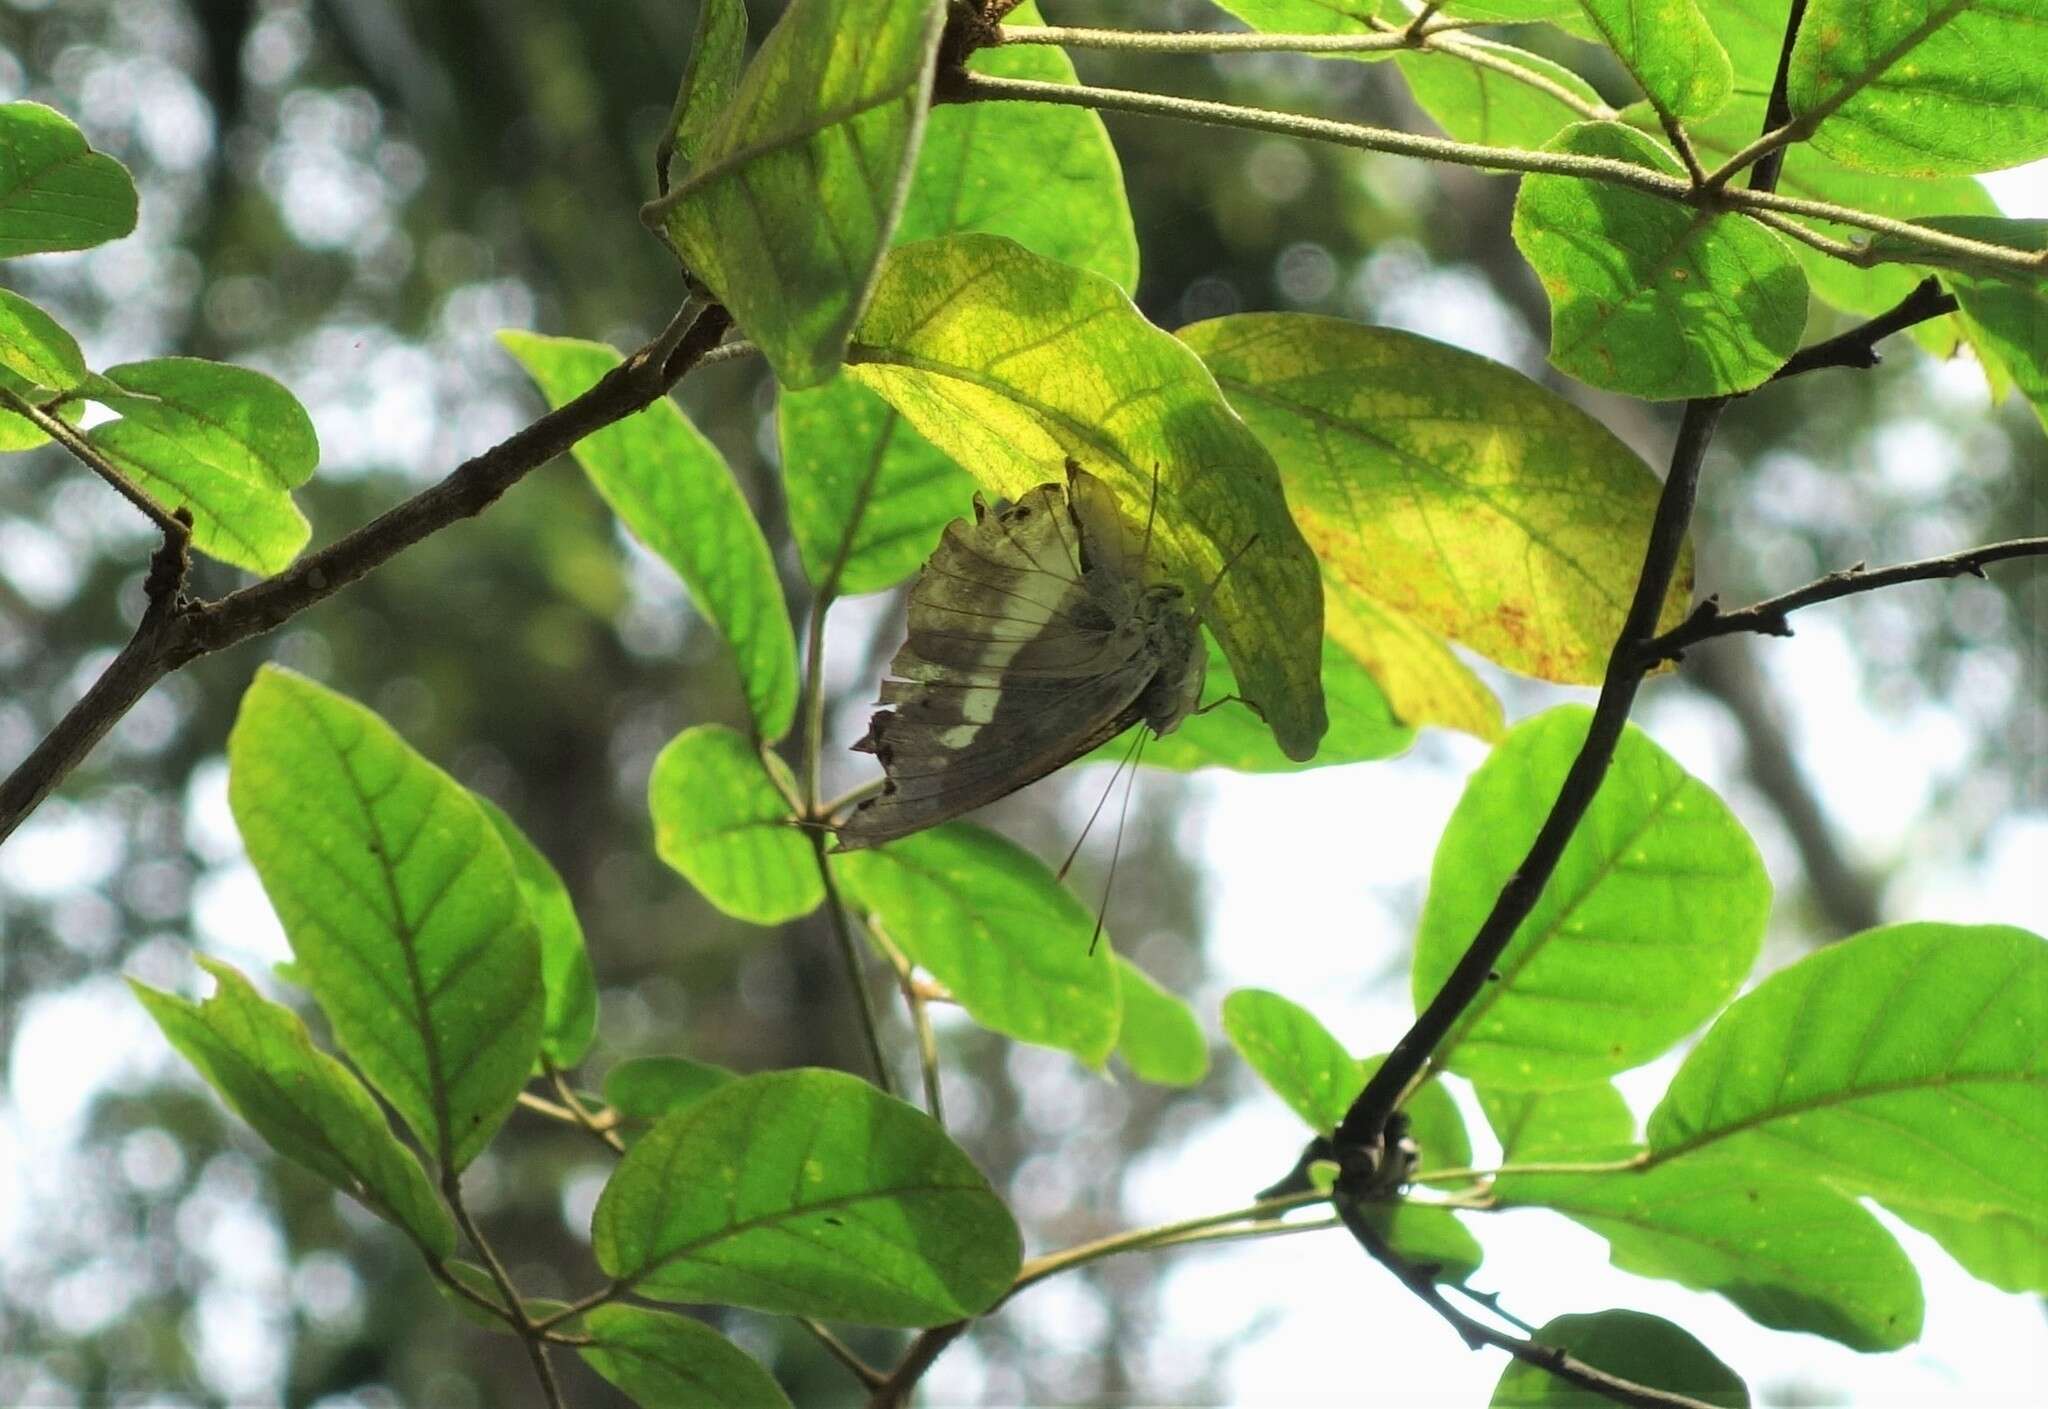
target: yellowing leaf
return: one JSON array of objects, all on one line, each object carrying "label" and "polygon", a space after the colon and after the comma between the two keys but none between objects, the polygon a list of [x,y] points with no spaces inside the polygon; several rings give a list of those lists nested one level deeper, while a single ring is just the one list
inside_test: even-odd
[{"label": "yellowing leaf", "polygon": [[1259,704],[1283,751],[1296,760],[1311,756],[1328,723],[1321,691],[1322,603],[1315,560],[1290,516],[1270,456],[1229,407],[1199,360],[1174,338],[1150,324],[1110,281],[1039,257],[1004,238],[966,234],[893,250],[848,354],[849,374],[877,391],[986,487],[1011,498],[1061,477],[1068,456],[1111,485],[1135,521],[1150,521],[1159,570],[1199,604],[1217,587],[1205,617],[1249,697]]}]

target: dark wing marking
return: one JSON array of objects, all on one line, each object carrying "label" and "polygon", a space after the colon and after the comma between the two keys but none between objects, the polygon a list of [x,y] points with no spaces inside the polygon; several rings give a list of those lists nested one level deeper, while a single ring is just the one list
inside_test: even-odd
[{"label": "dark wing marking", "polygon": [[1046,484],[1029,491],[1014,505],[950,525],[911,593],[908,638],[895,657],[868,734],[855,748],[876,753],[888,774],[884,793],[863,803],[838,831],[842,850],[875,845],[958,816],[1034,781],[1127,727],[1142,713],[1141,701],[1159,667],[1125,585],[1092,569],[1093,539],[1107,531],[1122,550],[1123,532],[1107,487],[1075,470],[1090,499],[1089,519],[1078,517],[1066,485]]},{"label": "dark wing marking", "polygon": [[972,811],[1043,777],[1129,727],[1142,715],[1141,698],[1156,669],[1152,662],[1138,658],[1118,672],[1072,683],[1053,694],[1036,693],[1022,699],[1014,689],[1004,689],[995,719],[977,729],[970,748],[949,747],[942,736],[951,728],[934,717],[936,705],[954,692],[928,692],[896,709],[877,712],[860,747],[878,754],[888,774],[884,793],[864,801],[838,830],[838,850],[858,849],[887,842]]}]

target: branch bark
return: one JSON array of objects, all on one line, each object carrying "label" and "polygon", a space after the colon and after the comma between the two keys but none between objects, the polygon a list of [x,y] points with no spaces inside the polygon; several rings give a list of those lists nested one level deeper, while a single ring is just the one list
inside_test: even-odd
[{"label": "branch bark", "polygon": [[1334,1203],[1347,1228],[1373,1258],[1388,1269],[1425,1304],[1448,1322],[1473,1350],[1491,1346],[1548,1372],[1554,1377],[1620,1404],[1658,1409],[1711,1409],[1707,1402],[1612,1375],[1574,1357],[1562,1349],[1502,1331],[1461,1311],[1444,1297],[1426,1268],[1408,1262],[1393,1250],[1363,1216],[1363,1206],[1341,1195]]},{"label": "branch bark", "polygon": [[176,602],[169,611],[147,610],[134,635],[78,702],[0,786],[0,843],[77,766],[112,726],[162,678],[191,661],[274,629],[433,533],[483,510],[519,480],[596,430],[633,414],[660,397],[718,343],[731,323],[725,308],[712,304],[686,323],[681,316],[663,336],[633,354],[592,388],[452,471],[448,476],[325,549],[301,559],[285,572],[211,602]]}]

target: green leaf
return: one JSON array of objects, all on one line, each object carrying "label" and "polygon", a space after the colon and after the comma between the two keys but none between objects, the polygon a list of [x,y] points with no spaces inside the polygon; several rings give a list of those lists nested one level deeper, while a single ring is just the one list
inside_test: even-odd
[{"label": "green leaf", "polygon": [[[1280,753],[1269,727],[1243,702],[1221,703],[1238,694],[1237,678],[1213,640],[1204,633],[1209,662],[1203,714],[1190,715],[1168,737],[1147,739],[1140,759],[1144,765],[1186,772],[1214,766],[1255,773],[1286,772],[1386,758],[1406,750],[1414,733],[1394,721],[1385,695],[1366,669],[1330,638],[1324,642],[1322,684],[1331,726],[1311,759],[1297,762]],[[1105,743],[1087,757],[1093,760],[1119,760],[1131,749],[1129,732]]]},{"label": "green leaf", "polygon": [[[1508,367],[1412,334],[1304,314],[1231,315],[1181,330],[1280,466],[1289,506],[1323,566],[1377,609],[1453,638],[1517,671],[1556,681],[1598,681],[1632,597],[1660,485],[1647,466],[1598,421]],[[1687,554],[1665,605],[1663,625],[1676,625],[1690,605],[1691,573]]]},{"label": "green leaf", "polygon": [[[1787,25],[1792,0],[1713,0],[1702,9],[1716,37],[1733,62],[1737,90],[1760,99],[1772,85]],[[1749,135],[1753,137],[1762,129],[1753,127]]]},{"label": "green leaf", "polygon": [[[1008,236],[1038,254],[1095,273],[1132,293],[1137,287],[1139,251],[1117,155],[1099,115],[1086,109],[1061,105],[975,102],[944,104],[931,112],[909,196],[894,238],[900,244],[968,231]],[[968,57],[967,69],[975,74],[1066,84],[1078,82],[1066,52],[1051,45],[1020,44],[981,48]],[[1025,3],[1003,17],[1007,29],[1041,24],[1035,4]]]},{"label": "green leaf", "polygon": [[137,193],[127,170],[114,158],[91,150],[80,130],[61,114],[41,104],[23,101],[0,105],[0,259],[41,252],[85,249],[125,236],[135,228],[138,208]]},{"label": "green leaf", "polygon": [[1432,724],[1457,729],[1489,742],[1499,738],[1505,727],[1501,704],[1488,686],[1451,651],[1444,639],[1410,617],[1359,591],[1327,569],[1323,572],[1327,637],[1371,674],[1397,721],[1411,728]]},{"label": "green leaf", "polygon": [[1771,976],[1730,1007],[1688,1057],[1647,1126],[1652,1153],[1668,1159],[1707,1148],[1812,1173],[1849,1195],[1870,1195],[1890,1206],[1964,1218],[2015,1217],[2048,1242],[2048,1046],[2048,942],[2018,928],[1915,923],[1877,929],[1817,952]]},{"label": "green leaf", "polygon": [[82,353],[74,337],[38,306],[8,290],[0,288],[0,368],[23,380],[34,393],[29,399],[39,400],[48,394],[75,390],[89,375]]},{"label": "green leaf", "polygon": [[685,172],[694,164],[714,126],[732,104],[743,70],[748,23],[744,0],[703,0],[699,7],[691,52],[662,141],[656,147],[655,164],[663,192],[669,187],[672,158],[681,156]]},{"label": "green leaf", "polygon": [[782,760],[759,750],[738,732],[719,725],[698,725],[677,736],[657,756],[649,782],[649,808],[655,824],[655,851],[724,914],[760,925],[780,924],[812,912],[825,895],[812,844],[800,828],[789,800],[795,784]]},{"label": "green leaf", "polygon": [[1289,758],[1309,758],[1328,724],[1320,690],[1321,594],[1313,556],[1296,529],[1268,455],[1227,405],[1209,374],[1188,348],[1146,321],[1121,291],[1104,279],[1040,258],[1004,238],[966,234],[893,250],[849,353],[850,373],[882,394],[925,435],[994,492],[1012,498],[1060,477],[1067,455],[1112,486],[1135,521],[1153,520],[1152,544],[1164,575],[1198,603],[1215,591],[1206,621]]},{"label": "green leaf", "polygon": [[1366,1081],[1368,1067],[1356,1059],[1305,1009],[1274,992],[1242,988],[1226,996],[1221,1011],[1226,1038],[1263,1081],[1320,1135],[1332,1134]]},{"label": "green leaf", "polygon": [[1698,1155],[1633,1172],[1502,1174],[1493,1186],[1501,1207],[1549,1206],[1607,1238],[1614,1266],[1640,1275],[1672,1280],[1696,1290],[1719,1292],[1765,1327],[1819,1334],[1861,1351],[1898,1349],[1918,1337],[1924,1310],[1918,1276],[1897,1241],[1859,1204],[1817,1182],[1800,1182],[1781,1171],[1741,1161]]},{"label": "green leaf", "polygon": [[1595,1160],[1620,1148],[1632,1153],[1637,1141],[1636,1119],[1620,1092],[1607,1082],[1547,1091],[1503,1091],[1483,1087],[1477,1093],[1483,1112],[1501,1144],[1503,1165],[1538,1161]]},{"label": "green leaf", "polygon": [[[1430,1079],[1411,1093],[1401,1109],[1409,1118],[1408,1136],[1416,1143],[1419,1156],[1418,1171],[1446,1170],[1472,1167],[1473,1154],[1470,1139],[1455,1101],[1439,1081]],[[1384,1063],[1384,1056],[1374,1056],[1364,1060],[1360,1067],[1367,1080]]]},{"label": "green leaf", "polygon": [[1484,1254],[1478,1241],[1450,1209],[1412,1202],[1396,1201],[1367,1207],[1363,1212],[1367,1221],[1393,1250],[1409,1262],[1432,1269],[1432,1281],[1462,1283],[1479,1270]]},{"label": "green leaf", "polygon": [[[572,451],[600,494],[637,538],[670,565],[687,586],[698,609],[733,647],[742,688],[761,738],[771,742],[784,737],[794,719],[797,696],[796,648],[772,554],[723,457],[672,401],[664,397],[637,414],[586,437]],[[602,344],[507,330],[498,339],[529,373],[552,407],[570,402],[619,364],[619,353]]]},{"label": "green leaf", "polygon": [[309,478],[318,462],[319,446],[309,415],[288,389],[266,375],[238,366],[189,358],[163,358],[109,368],[94,398],[119,413],[121,418],[92,427],[85,436],[165,509],[187,508],[193,513],[192,544],[213,558],[268,575],[288,566],[310,537],[310,526],[291,498],[291,490]]},{"label": "green leaf", "polygon": [[2018,1293],[2048,1293],[2048,1228],[2041,1220],[2006,1214],[1953,1215],[1925,1209],[1903,1208],[1894,1211],[1906,1222],[1932,1237],[1969,1273],[2006,1291]]},{"label": "green leaf", "polygon": [[[1044,256],[1100,274],[1129,291],[1137,281],[1137,246],[1116,156],[1097,114],[1059,105],[944,104],[931,115],[908,200],[894,238],[898,244],[970,230],[1009,236]],[[892,408],[849,377],[807,391],[782,395],[779,422],[792,530],[811,582],[836,594],[856,594],[888,588],[913,574],[933,549],[946,523],[968,512],[974,482]],[[1019,45],[979,49],[968,60],[972,71],[1049,82],[1076,81],[1065,52],[1051,46]],[[1034,7],[1027,4],[1005,16],[1006,25],[1038,23]]]},{"label": "green leaf", "polygon": [[830,859],[835,875],[866,919],[895,948],[939,980],[974,1021],[1007,1037],[1069,1051],[1093,1068],[1103,1066],[1117,1041],[1122,1012],[1115,960],[1106,936],[1096,937],[1096,916],[1056,879],[1042,861],[1007,840],[972,824],[949,823],[874,849],[834,854]]},{"label": "green leaf", "polygon": [[766,1409],[791,1403],[773,1377],[762,1365],[702,1321],[636,1306],[614,1304],[597,1307],[583,1317],[580,1328],[591,1340],[578,1351],[590,1366],[637,1403],[655,1409]]},{"label": "green leaf", "polygon": [[1850,165],[1873,171],[1907,174],[1969,173],[2015,166],[2048,153],[2048,0],[1813,0],[1803,19],[1789,71],[1787,92],[1792,114],[1816,148]]},{"label": "green leaf", "polygon": [[597,1017],[597,991],[580,921],[559,873],[510,818],[490,799],[473,794],[510,854],[519,889],[537,929],[540,946],[544,1007],[540,1051],[558,1070],[575,1066],[582,1058],[594,1039]]},{"label": "green leaf", "polygon": [[[1747,1409],[1751,1398],[1741,1378],[1687,1331],[1661,1318],[1630,1310],[1610,1310],[1591,1314],[1568,1314],[1551,1319],[1532,1336],[1538,1344],[1565,1351],[1585,1364],[1631,1382],[1730,1409]],[[1613,1401],[1562,1380],[1540,1366],[1515,1361],[1504,1372],[1489,1403],[1496,1409],[1596,1409]]]},{"label": "green leaf", "polygon": [[1208,1043],[1190,1006],[1121,955],[1116,960],[1122,1007],[1122,1018],[1115,1051],[1139,1079],[1157,1084],[1181,1087],[1195,1086],[1206,1076],[1209,1066]]},{"label": "green leaf", "polygon": [[444,1169],[460,1169],[479,1152],[511,1109],[538,1053],[543,1012],[540,947],[509,853],[474,797],[362,706],[288,671],[265,665],[245,694],[228,744],[230,804],[250,856],[283,925],[298,964],[344,1050],[374,1087],[397,1109]]},{"label": "green leaf", "polygon": [[[0,406],[0,453],[32,449],[47,443],[49,438],[42,430],[23,417]],[[0,361],[0,388],[26,400],[45,401],[50,394],[48,390],[26,380]],[[50,408],[52,414],[73,425],[81,419],[84,408],[83,402],[74,398]],[[7,317],[4,301],[5,291],[0,289],[0,321]],[[5,358],[5,350],[0,348],[0,360]]]},{"label": "green leaf", "polygon": [[[1653,400],[1720,395],[1749,390],[1767,380],[1797,347],[1806,321],[1806,285],[1799,267],[1778,235],[1743,216],[1689,210],[1680,204],[1605,182],[1565,176],[1531,175],[1523,181],[1512,225],[1515,241],[1545,287],[1552,306],[1551,362],[1561,370],[1604,389]],[[1550,144],[1550,150],[1623,160],[1676,177],[1681,170],[1655,142],[1621,123],[1591,123],[1571,128]]]},{"label": "green leaf", "polygon": [[[1998,364],[2033,407],[2044,428],[2048,430],[2048,274],[2033,276],[1947,267],[1939,272],[1944,286],[1957,298],[1964,323],[1979,354]],[[2048,250],[2048,220],[2018,220],[1948,215],[1918,222],[1943,231],[2012,248],[2040,251]]]},{"label": "green leaf", "polygon": [[1734,68],[1694,0],[1580,0],[1580,6],[1596,31],[1660,112],[1687,122],[1709,117],[1731,97]]},{"label": "green leaf", "polygon": [[621,1134],[629,1144],[636,1141],[650,1123],[691,1105],[737,1078],[737,1074],[723,1067],[676,1057],[645,1057],[620,1062],[607,1074],[604,1085],[604,1102],[621,1120]]},{"label": "green leaf", "polygon": [[1463,141],[1508,147],[1539,148],[1572,123],[1608,117],[1611,111],[1590,84],[1569,69],[1537,54],[1475,37],[1462,36],[1450,47],[1398,52],[1394,59],[1416,102],[1450,137]]},{"label": "green leaf", "polygon": [[932,1326],[981,1313],[1008,1291],[1021,1261],[1020,1235],[1008,1211],[967,1156],[924,1114],[841,1072],[809,1069],[774,1072],[736,1080],[662,1122],[624,1156],[599,1201],[592,1228],[600,1267],[641,1295],[664,1300],[717,1303],[880,1326]]},{"label": "green leaf", "polygon": [[[1981,183],[1970,177],[1916,178],[1880,175],[1849,169],[1803,143],[1786,150],[1777,188],[1781,193],[1906,220],[1945,214],[1997,215],[1997,207]],[[1879,263],[1863,268],[1797,242],[1789,246],[1805,270],[1813,295],[1838,309],[1876,316],[1894,307],[1923,278],[1923,271],[1901,263]],[[1688,135],[1701,161],[1711,169],[1725,162],[1761,132],[1766,104],[1761,92],[1738,97],[1710,120],[1688,126]],[[1917,325],[1913,335],[1943,357],[1953,350],[1956,334],[1952,321]],[[1622,118],[1656,138],[1662,133],[1647,103],[1625,109]],[[1787,6],[1778,0],[1771,51],[1774,60]],[[1840,232],[1823,222],[1809,222],[1826,235]]]},{"label": "green leaf", "polygon": [[301,1020],[288,1009],[263,998],[243,975],[224,963],[198,955],[198,963],[217,980],[214,995],[199,1004],[130,980],[130,986],[172,1044],[279,1154],[307,1168],[401,1228],[430,1256],[444,1258],[454,1250],[454,1227],[412,1152],[399,1143],[368,1091],[346,1067],[314,1046]]},{"label": "green leaf", "polygon": [[784,387],[807,388],[829,379],[837,369],[907,194],[924,123],[945,7],[942,0],[794,0],[765,39],[722,116],[708,131],[689,177],[642,213],[726,306],[764,354]]},{"label": "green leaf", "polygon": [[[1437,1061],[1477,1083],[1508,1089],[1551,1089],[1581,1085],[1641,1064],[1678,1042],[1731,998],[1758,957],[1771,889],[1754,844],[1720,799],[1633,726],[1623,736],[1604,780],[1534,908],[1496,965],[1498,975],[1465,1010],[1438,1047]],[[1514,728],[1471,779],[1440,841],[1416,943],[1412,990],[1418,1010],[1436,996],[1526,854],[1585,738],[1590,710],[1560,706]]]},{"label": "green leaf", "polygon": [[946,524],[968,512],[974,492],[973,480],[872,391],[844,375],[810,391],[781,393],[778,404],[778,425],[790,525],[809,581],[834,595],[854,595],[888,589],[914,574],[933,550]]}]

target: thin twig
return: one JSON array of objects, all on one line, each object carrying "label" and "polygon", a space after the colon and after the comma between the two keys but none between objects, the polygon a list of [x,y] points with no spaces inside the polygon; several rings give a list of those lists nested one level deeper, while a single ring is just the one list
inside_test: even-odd
[{"label": "thin twig", "polygon": [[515,483],[589,434],[648,406],[722,338],[731,320],[722,306],[712,305],[683,328],[636,352],[586,392],[540,418],[374,520],[280,574],[212,602],[184,604],[149,632],[138,631],[83,697],[0,785],[0,842],[83,760],[110,728],[163,677],[191,661],[270,631],[432,534],[486,508]]},{"label": "thin twig", "polygon": [[[1347,1177],[1371,1173],[1382,1130],[1411,1079],[1418,1074],[1491,978],[1499,958],[1539,898],[1610,765],[1645,672],[1644,646],[1651,641],[1684,544],[1705,452],[1727,399],[1711,398],[1687,403],[1651,528],[1636,591],[1610,657],[1587,736],[1523,862],[1504,885],[1484,923],[1442,987],[1370,1079],[1337,1128],[1335,1144]],[[1361,1155],[1369,1167],[1356,1166]]]},{"label": "thin twig", "polygon": [[828,1353],[853,1375],[865,1389],[872,1391],[885,1384],[889,1376],[868,1364],[840,1338],[822,1323],[807,1317],[798,1317],[798,1321]]},{"label": "thin twig", "polygon": [[829,862],[826,835],[822,830],[811,829],[808,833],[817,867],[825,893],[829,920],[840,951],[848,982],[855,996],[863,1033],[877,1086],[886,1093],[894,1095],[894,1087],[880,1040],[878,1016],[867,986],[858,943],[853,933],[849,913]]},{"label": "thin twig", "polygon": [[568,1082],[564,1073],[543,1056],[543,1066],[564,1108],[574,1123],[616,1154],[623,1154],[626,1146],[611,1122],[599,1117],[589,1110]]},{"label": "thin twig", "polygon": [[520,1337],[526,1349],[549,1409],[565,1409],[565,1405],[540,1327],[527,1313],[516,1289],[495,1250],[484,1236],[466,1206],[458,1172],[451,1164],[444,1164],[441,1179],[442,1192],[455,1221],[478,1256],[485,1270],[504,1301],[508,1322]]},{"label": "thin twig", "polygon": [[1186,1220],[1121,1232],[1026,1261],[1004,1301],[1047,1277],[1114,1255],[1151,1248],[1224,1226],[1272,1220],[1277,1214],[1329,1200],[1323,1192],[1307,1192],[1258,1201],[1248,1206]]},{"label": "thin twig", "polygon": [[[168,536],[181,531],[173,512],[151,498],[122,470],[81,432],[67,421],[11,388],[0,386],[0,406],[29,422],[114,489]],[[184,530],[189,534],[190,516],[188,512]]]},{"label": "thin twig", "polygon": [[966,1319],[923,1330],[912,1342],[902,1359],[872,1390],[866,1409],[901,1409],[922,1377],[942,1352],[973,1324]]},{"label": "thin twig", "polygon": [[1793,635],[1787,618],[1791,612],[1828,601],[1905,583],[1967,576],[1985,577],[1984,567],[1990,563],[2019,558],[2048,556],[2048,537],[2031,537],[1980,546],[1946,555],[1871,570],[1860,564],[1833,572],[1804,586],[1734,611],[1722,612],[1712,597],[1700,603],[1685,622],[1645,644],[1642,651],[1648,664],[1681,658],[1685,650],[1704,640],[1743,632],[1777,636]]},{"label": "thin twig", "polygon": [[1797,351],[1770,379],[1774,381],[1825,368],[1838,367],[1865,369],[1877,366],[1882,360],[1874,344],[1898,332],[1957,310],[1957,299],[1943,291],[1937,279],[1930,277],[1920,283],[1890,310],[1833,337]]},{"label": "thin twig", "polygon": [[627,1283],[616,1280],[545,1316],[532,1320],[532,1329],[538,1333],[545,1333],[594,1309],[615,1300],[627,1290]]},{"label": "thin twig", "polygon": [[1785,196],[1771,190],[1694,187],[1690,180],[1614,158],[1476,144],[1262,108],[1121,89],[997,77],[961,72],[947,75],[935,101],[1026,101],[1131,113],[1276,134],[1490,170],[1566,176],[1609,183],[1683,204],[1709,209],[1777,212],[1824,220],[1895,237],[1905,243],[1900,249],[1863,250],[1859,263],[1927,263],[1932,252],[1981,265],[2032,273],[2040,271],[2048,254],[2002,246],[1826,202]]},{"label": "thin twig", "polygon": [[1000,31],[1002,45],[1040,44],[1092,50],[1193,55],[1268,52],[1326,54],[1389,52],[1420,47],[1421,38],[1468,26],[1456,21],[1436,24],[1413,37],[1404,29],[1342,34],[1295,34],[1231,31],[1148,31],[1058,26],[1004,26]]},{"label": "thin twig", "polygon": [[1506,1351],[1518,1360],[1532,1364],[1565,1381],[1621,1404],[1661,1409],[1712,1409],[1702,1400],[1634,1382],[1602,1371],[1561,1349],[1505,1332],[1467,1314],[1449,1302],[1435,1283],[1431,1269],[1409,1262],[1393,1250],[1364,1215],[1365,1206],[1340,1195],[1335,1202],[1339,1217],[1368,1253],[1396,1276],[1415,1295],[1453,1327],[1472,1350],[1489,1346]]}]

